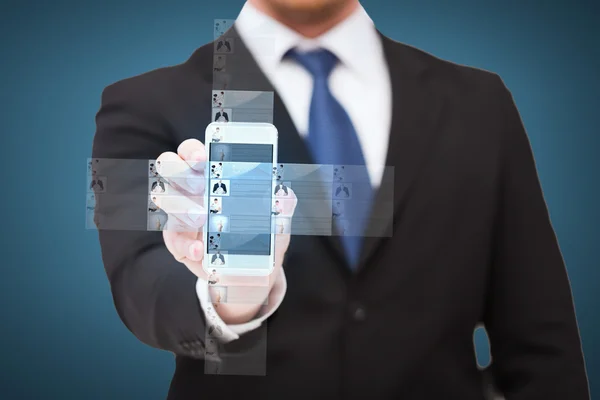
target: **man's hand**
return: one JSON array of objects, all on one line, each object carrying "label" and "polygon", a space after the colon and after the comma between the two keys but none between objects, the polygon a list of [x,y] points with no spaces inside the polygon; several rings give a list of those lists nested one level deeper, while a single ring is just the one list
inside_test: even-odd
[{"label": "man's hand", "polygon": [[[151,195],[152,201],[169,215],[163,235],[166,246],[176,260],[184,264],[192,272],[202,280],[207,281],[208,277],[202,266],[205,245],[202,234],[203,227],[207,219],[207,210],[203,208],[206,179],[204,174],[207,158],[204,145],[196,139],[188,139],[180,144],[176,154],[171,152],[162,153],[156,160],[157,169],[160,175],[166,179],[170,186],[167,194]],[[259,311],[281,271],[282,263],[290,242],[289,221],[294,212],[297,200],[293,190],[289,189],[289,195],[282,207],[288,228],[275,236],[275,267],[273,273],[266,277],[241,277],[223,276],[220,280],[220,286],[228,286],[228,297],[237,299],[236,303],[220,303],[218,309],[219,316],[226,324],[239,324],[251,320]],[[216,293],[208,288],[212,296],[212,301],[216,303]]]}]

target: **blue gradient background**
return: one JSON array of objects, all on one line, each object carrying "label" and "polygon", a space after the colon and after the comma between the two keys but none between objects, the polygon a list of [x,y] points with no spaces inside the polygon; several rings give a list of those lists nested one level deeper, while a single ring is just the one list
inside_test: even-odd
[{"label": "blue gradient background", "polygon": [[[0,279],[1,325],[0,397],[10,399],[164,399],[174,366],[173,355],[149,348],[134,339],[117,317],[102,265],[96,231],[85,231],[85,162],[90,153],[101,90],[108,84],[123,78],[184,61],[194,49],[211,40],[213,18],[235,18],[243,2],[238,0],[205,1],[30,1],[0,2],[1,135],[3,196],[2,275]],[[598,245],[600,241],[599,173],[600,47],[594,39],[600,38],[598,1],[553,1],[367,0],[362,3],[383,33],[448,60],[498,72],[512,91],[533,144],[544,191],[571,278],[593,395],[600,393],[600,345],[593,340],[600,338]],[[483,337],[476,338],[483,347],[482,358],[486,359]]]}]

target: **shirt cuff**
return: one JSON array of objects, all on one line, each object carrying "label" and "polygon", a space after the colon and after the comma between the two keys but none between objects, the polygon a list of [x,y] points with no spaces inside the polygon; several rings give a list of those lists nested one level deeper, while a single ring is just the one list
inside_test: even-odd
[{"label": "shirt cuff", "polygon": [[221,327],[222,334],[220,340],[226,343],[239,339],[240,336],[257,328],[278,309],[284,298],[287,288],[287,282],[283,268],[281,268],[278,273],[274,284],[268,296],[268,302],[262,307],[255,318],[243,324],[236,324],[226,325],[215,311],[209,300],[208,284],[206,280],[198,279],[196,285],[196,292],[208,326],[212,325]]}]

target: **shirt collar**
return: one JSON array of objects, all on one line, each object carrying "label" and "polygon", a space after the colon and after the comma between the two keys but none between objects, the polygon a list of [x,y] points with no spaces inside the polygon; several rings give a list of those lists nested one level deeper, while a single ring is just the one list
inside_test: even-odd
[{"label": "shirt collar", "polygon": [[266,15],[246,1],[235,23],[236,28],[249,51],[261,67],[271,70],[277,68],[286,52],[290,49],[296,47],[300,50],[308,50],[319,47],[324,48],[334,53],[343,65],[363,76],[369,76],[374,69],[374,63],[381,63],[383,59],[383,50],[380,38],[373,22],[361,5],[350,16],[330,30],[318,37],[313,39],[306,38],[295,31]]}]

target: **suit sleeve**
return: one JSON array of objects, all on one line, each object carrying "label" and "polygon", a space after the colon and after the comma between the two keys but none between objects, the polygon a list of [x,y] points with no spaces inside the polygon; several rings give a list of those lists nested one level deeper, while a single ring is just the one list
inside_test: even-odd
[{"label": "suit sleeve", "polygon": [[[197,278],[182,263],[176,262],[165,246],[161,232],[139,230],[112,230],[98,229],[102,256],[117,311],[124,324],[139,340],[153,347],[192,357],[200,358],[204,353],[203,348],[205,324],[195,288]],[[92,157],[103,159],[130,159],[145,160],[154,159],[164,151],[174,151],[176,147],[168,126],[151,104],[147,96],[140,96],[141,88],[125,81],[106,87],[102,95],[101,107],[96,117],[97,127],[93,143]],[[135,207],[148,208],[147,199],[148,172],[146,165],[145,175],[132,177],[134,184],[128,193],[138,184],[144,187]],[[124,176],[131,171],[116,171],[115,178]],[[97,206],[103,207],[99,195]],[[109,181],[108,186],[115,186],[115,182]]]},{"label": "suit sleeve", "polygon": [[492,358],[491,370],[497,386],[507,400],[552,399],[587,400],[590,396],[580,338],[575,315],[573,299],[565,266],[549,216],[536,169],[531,147],[511,94],[501,81],[498,98],[504,111],[503,120],[499,209],[495,232],[495,250],[490,282],[490,293],[484,321],[490,339]]}]

